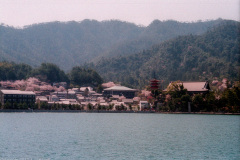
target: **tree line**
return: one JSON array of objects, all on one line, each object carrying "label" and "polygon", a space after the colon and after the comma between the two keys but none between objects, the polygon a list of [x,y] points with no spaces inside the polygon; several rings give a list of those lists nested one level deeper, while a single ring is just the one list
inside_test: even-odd
[{"label": "tree line", "polygon": [[99,74],[95,71],[93,69],[80,67],[80,66],[73,67],[67,74],[56,65],[51,63],[43,63],[38,67],[34,68],[29,65],[23,63],[19,64],[17,64],[13,62],[8,62],[4,61],[6,62],[0,62],[0,81],[5,81],[9,80],[12,81],[26,79],[30,77],[35,77],[42,81],[50,83],[59,82],[67,82],[67,83],[72,85],[73,86],[78,86],[87,85],[96,86],[100,85],[103,81],[103,80]]}]

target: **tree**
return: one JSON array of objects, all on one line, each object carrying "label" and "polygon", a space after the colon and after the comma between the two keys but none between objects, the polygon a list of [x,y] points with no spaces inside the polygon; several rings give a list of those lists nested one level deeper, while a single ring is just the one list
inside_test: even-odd
[{"label": "tree", "polygon": [[22,107],[24,107],[21,109],[28,109],[28,106],[26,102],[24,102]]},{"label": "tree", "polygon": [[74,67],[73,67],[69,74],[70,80],[70,82],[74,85],[82,86],[84,85],[88,85],[97,86],[101,84],[102,84],[103,80],[102,79],[97,72],[91,69],[88,69],[82,68],[78,66]]},{"label": "tree", "polygon": [[204,103],[203,95],[201,94],[197,94],[193,96],[192,99],[192,109],[190,109],[194,112],[198,112],[201,111],[204,107],[205,104]]},{"label": "tree", "polygon": [[127,105],[129,106],[129,110],[132,111],[132,105],[131,104]]},{"label": "tree", "polygon": [[54,82],[69,82],[69,80],[67,76],[64,72],[64,71],[60,69],[57,65],[50,63],[42,63],[40,67],[33,70],[31,76],[34,76],[38,78],[42,81],[53,83]]},{"label": "tree", "polygon": [[87,106],[88,110],[92,110],[93,109],[93,105],[90,103],[89,102]]},{"label": "tree", "polygon": [[98,93],[102,93],[103,89],[102,85],[100,84],[99,84],[96,91]]},{"label": "tree", "polygon": [[7,109],[12,109],[12,106],[10,102],[8,101],[4,104],[4,108]]}]

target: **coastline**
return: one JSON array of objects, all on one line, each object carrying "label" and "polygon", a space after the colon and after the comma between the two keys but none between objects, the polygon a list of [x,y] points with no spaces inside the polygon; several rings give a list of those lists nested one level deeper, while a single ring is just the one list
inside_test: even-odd
[{"label": "coastline", "polygon": [[46,112],[53,113],[147,113],[164,114],[198,114],[215,115],[240,115],[240,113],[233,113],[215,112],[164,112],[146,111],[110,111],[92,110],[93,111],[89,110],[19,110],[15,109],[15,110],[6,109],[2,109],[1,111],[0,109],[0,113],[19,113],[23,112],[28,113],[48,113]]}]

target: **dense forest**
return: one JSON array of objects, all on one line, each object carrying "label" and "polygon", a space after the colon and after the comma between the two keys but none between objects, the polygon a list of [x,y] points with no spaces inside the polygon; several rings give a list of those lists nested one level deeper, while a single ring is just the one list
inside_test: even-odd
[{"label": "dense forest", "polygon": [[43,63],[53,63],[57,65],[62,69],[68,72],[72,67],[81,65],[87,62],[95,62],[102,57],[115,57],[121,55],[128,55],[140,52],[144,49],[150,48],[153,45],[176,37],[180,35],[185,35],[189,34],[198,35],[203,33],[214,26],[225,21],[221,19],[203,22],[183,23],[175,21],[163,21],[155,20],[147,27],[135,25],[131,23],[112,20],[113,21],[104,21],[100,22],[93,20],[86,20],[79,22],[66,22],[68,23],[55,22],[31,25],[24,28],[14,28],[2,25],[0,27],[0,61],[8,61],[28,64],[34,67],[40,66]]},{"label": "dense forest", "polygon": [[[69,22],[65,23],[55,22],[43,24],[38,24],[19,29],[4,26],[0,26],[0,61],[3,61],[0,65],[0,80],[7,80],[24,79],[31,76],[37,77],[41,80],[50,82],[63,81],[71,82],[71,84],[80,85],[88,80],[95,85],[103,81],[112,81],[119,82],[123,85],[136,88],[143,88],[149,83],[149,79],[154,77],[163,81],[165,88],[169,81],[174,81],[178,80],[187,81],[200,81],[227,78],[231,81],[239,80],[239,22],[218,19],[213,21],[189,23],[182,23],[174,21],[165,21],[163,22],[156,20],[146,27],[136,25],[131,23],[116,21],[106,21],[100,22],[92,20],[85,20],[81,22]],[[82,78],[82,73],[90,75]],[[17,63],[8,63],[3,60],[14,62]],[[73,67],[75,66],[85,66],[83,67]],[[75,73],[81,73],[79,76]],[[97,73],[101,74],[101,78]],[[93,79],[97,79],[96,83]]]},{"label": "dense forest", "polygon": [[77,86],[83,86],[88,85],[97,87],[98,86],[104,81],[102,79],[97,72],[91,69],[88,69],[82,68],[78,66],[73,67],[69,73],[67,74],[56,65],[51,63],[42,63],[39,67],[33,68],[29,65],[21,63],[21,64],[12,63],[6,62],[0,62],[0,81],[4,81],[9,80],[11,81],[20,80],[26,79],[30,77],[35,77],[39,79],[41,81],[50,83],[59,82],[66,82],[72,86],[72,87]]},{"label": "dense forest", "polygon": [[208,31],[201,35],[194,35],[180,36],[178,37],[153,46],[151,49],[145,50],[139,53],[126,56],[122,56],[115,58],[103,58],[96,64],[92,63],[90,66],[94,68],[106,81],[116,81],[131,86],[140,88],[145,86],[149,83],[149,79],[154,77],[164,81],[165,85],[170,81],[182,80],[183,81],[198,81],[213,80],[215,77],[219,79],[223,78],[227,78],[232,81],[236,81],[239,80],[239,67],[240,61],[239,38],[239,31],[240,27],[239,22],[229,21],[225,21],[217,26],[208,30]]}]

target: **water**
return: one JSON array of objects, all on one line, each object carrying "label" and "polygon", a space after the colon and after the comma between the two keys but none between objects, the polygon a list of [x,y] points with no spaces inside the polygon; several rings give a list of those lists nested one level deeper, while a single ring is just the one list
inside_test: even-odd
[{"label": "water", "polygon": [[240,116],[228,115],[208,115],[162,114],[146,114],[112,113],[0,113],[0,159],[23,159],[21,160],[30,159],[103,159],[134,159],[185,159],[239,159],[240,155]]}]

